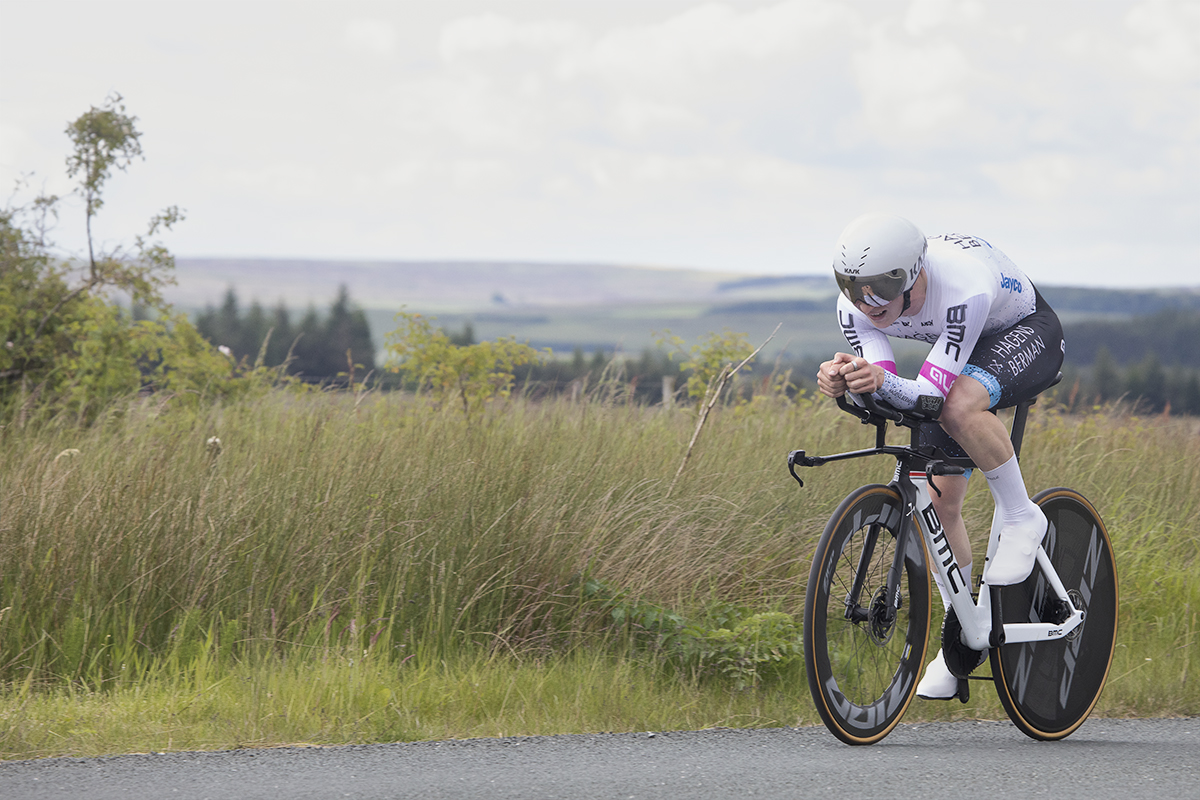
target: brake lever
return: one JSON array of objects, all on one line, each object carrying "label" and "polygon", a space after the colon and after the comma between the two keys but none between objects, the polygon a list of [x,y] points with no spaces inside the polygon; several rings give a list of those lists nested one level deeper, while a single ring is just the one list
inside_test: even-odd
[{"label": "brake lever", "polygon": [[966,472],[965,468],[955,465],[947,463],[939,459],[928,461],[926,467],[926,478],[928,486],[936,492],[937,496],[941,497],[942,493],[936,486],[933,479],[934,474],[943,475],[962,475]]},{"label": "brake lever", "polygon": [[790,474],[802,488],[804,485],[803,480],[800,478],[795,469],[797,465],[804,467],[814,467],[823,465],[827,460],[820,456],[812,457],[808,457],[804,450],[794,450],[789,453],[788,458],[788,466]]},{"label": "brake lever", "polygon": [[944,462],[938,461],[929,461],[926,466],[926,478],[927,484],[936,494],[940,498],[942,494],[941,490],[937,488],[933,478],[935,465],[939,465]]}]

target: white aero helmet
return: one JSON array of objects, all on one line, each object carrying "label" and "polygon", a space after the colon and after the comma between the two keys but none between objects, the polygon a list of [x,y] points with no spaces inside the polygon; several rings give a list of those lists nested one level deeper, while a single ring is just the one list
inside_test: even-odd
[{"label": "white aero helmet", "polygon": [[912,289],[923,264],[926,250],[926,237],[914,224],[902,217],[886,214],[867,214],[857,218],[844,229],[838,240],[833,266],[839,288],[852,303],[861,300],[869,306],[883,306]]}]

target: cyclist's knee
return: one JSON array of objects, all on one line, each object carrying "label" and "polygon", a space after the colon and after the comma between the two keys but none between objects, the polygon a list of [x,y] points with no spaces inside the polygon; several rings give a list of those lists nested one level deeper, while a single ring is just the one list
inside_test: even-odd
[{"label": "cyclist's knee", "polygon": [[967,488],[967,481],[966,477],[948,476],[943,476],[935,479],[936,491],[931,492],[931,498],[940,520],[946,525],[950,524],[961,518],[962,510]]},{"label": "cyclist's knee", "polygon": [[974,379],[965,376],[955,382],[944,403],[939,418],[942,427],[953,437],[957,437],[978,415],[987,413],[990,406],[990,397],[985,389]]}]

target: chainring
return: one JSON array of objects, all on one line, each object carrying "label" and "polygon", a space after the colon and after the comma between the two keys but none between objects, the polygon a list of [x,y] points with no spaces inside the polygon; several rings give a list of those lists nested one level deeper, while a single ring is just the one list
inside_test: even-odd
[{"label": "chainring", "polygon": [[988,654],[986,650],[981,651],[973,650],[962,643],[961,636],[962,626],[953,607],[947,609],[943,622],[942,635],[942,652],[947,667],[952,674],[959,678],[966,678],[987,659]]}]

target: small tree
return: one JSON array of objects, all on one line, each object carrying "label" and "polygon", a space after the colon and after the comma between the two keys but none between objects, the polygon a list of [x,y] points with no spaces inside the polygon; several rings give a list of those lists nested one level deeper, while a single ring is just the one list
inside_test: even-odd
[{"label": "small tree", "polygon": [[442,407],[456,399],[468,419],[496,397],[509,397],[515,379],[514,368],[538,361],[539,353],[527,344],[518,343],[511,337],[465,345],[456,344],[441,329],[434,326],[431,319],[418,314],[402,312],[395,316],[401,325],[388,335],[386,349],[395,360],[389,367],[390,371],[403,373],[417,384],[419,390],[428,390]]},{"label": "small tree", "polygon": [[[73,148],[67,160],[67,174],[79,182],[76,191],[85,201],[87,255],[80,259],[59,258],[48,234],[57,215],[58,197],[42,196],[23,206],[6,206],[0,213],[0,410],[11,411],[15,403],[20,420],[35,403],[56,404],[86,420],[109,400],[147,384],[163,389],[232,390],[230,365],[213,351],[201,353],[193,345],[194,331],[185,318],[171,319],[160,290],[174,281],[172,254],[154,238],[183,218],[174,206],[151,219],[146,235],[135,237],[133,247],[102,251],[95,245],[94,228],[97,214],[103,207],[103,190],[114,169],[125,170],[142,152],[136,118],[126,114],[120,95],[112,95],[101,108],[93,107],[65,128]],[[135,319],[115,304],[112,293],[125,293],[141,311]]]},{"label": "small tree", "polygon": [[115,288],[129,293],[134,303],[154,308],[163,308],[161,288],[173,284],[174,258],[161,243],[151,241],[160,231],[169,229],[184,218],[181,210],[173,205],[151,218],[146,235],[136,237],[133,251],[118,248],[108,252],[97,252],[93,232],[94,219],[103,206],[103,189],[114,168],[125,171],[135,158],[142,158],[141,134],[136,127],[137,118],[127,115],[120,94],[113,94],[100,108],[93,107],[69,125],[65,130],[73,145],[73,151],[66,160],[68,176],[79,180],[77,191],[85,201],[88,260],[86,276],[74,291],[78,293],[95,293],[106,288]]},{"label": "small tree", "polygon": [[707,395],[726,369],[734,364],[750,360],[757,351],[749,342],[747,334],[725,328],[720,332],[710,332],[686,350],[683,338],[669,334],[669,330],[657,335],[655,340],[661,345],[669,345],[674,348],[670,356],[680,355],[683,359],[680,365],[680,371],[689,372],[686,387],[688,396],[699,405],[703,404]]}]

